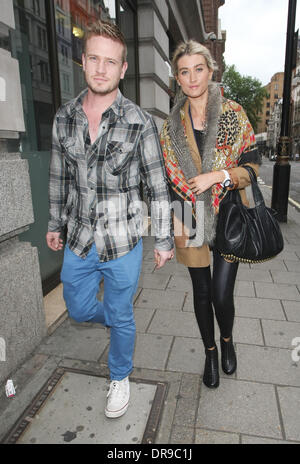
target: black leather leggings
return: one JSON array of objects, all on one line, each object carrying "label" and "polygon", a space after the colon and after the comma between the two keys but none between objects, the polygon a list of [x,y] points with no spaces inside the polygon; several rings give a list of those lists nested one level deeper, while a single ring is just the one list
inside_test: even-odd
[{"label": "black leather leggings", "polygon": [[214,306],[216,318],[220,329],[221,337],[228,338],[231,336],[233,327],[235,311],[233,297],[234,288],[238,267],[238,263],[229,263],[225,261],[218,251],[214,250],[213,253],[214,258],[213,263],[213,274],[212,279],[210,267],[200,268],[188,268],[192,280],[194,301],[194,308],[197,321],[205,348],[209,348],[215,346],[214,321],[214,317],[213,306]]}]

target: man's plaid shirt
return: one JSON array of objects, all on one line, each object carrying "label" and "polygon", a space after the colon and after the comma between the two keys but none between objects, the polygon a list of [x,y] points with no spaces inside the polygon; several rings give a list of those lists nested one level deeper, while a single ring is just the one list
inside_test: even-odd
[{"label": "man's plaid shirt", "polygon": [[62,106],[56,114],[53,126],[53,138],[50,168],[49,193],[50,215],[48,230],[54,232],[61,231],[66,223],[68,230],[67,241],[71,250],[80,257],[86,257],[94,241],[100,261],[105,262],[126,254],[137,244],[143,233],[143,213],[146,207],[141,203],[140,192],[140,181],[143,181],[148,197],[151,202],[151,218],[155,236],[155,247],[159,250],[171,250],[173,246],[171,231],[170,201],[163,159],[156,127],[151,116],[122,95],[119,90],[116,100],[103,114],[97,138],[94,144],[90,143],[87,118],[82,107],[82,101],[88,90],[84,90],[79,96]]}]

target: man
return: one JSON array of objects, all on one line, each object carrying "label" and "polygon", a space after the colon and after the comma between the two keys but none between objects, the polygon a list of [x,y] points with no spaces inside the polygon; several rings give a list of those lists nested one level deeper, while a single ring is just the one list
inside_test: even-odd
[{"label": "man", "polygon": [[[140,179],[144,182],[149,198],[153,202],[152,217],[156,232],[154,255],[158,269],[174,256],[173,240],[170,234],[171,221],[167,185],[156,127],[151,116],[123,96],[117,87],[124,76],[128,65],[126,61],[126,45],[122,34],[116,25],[106,22],[98,21],[88,28],[85,38],[84,50],[82,58],[87,87],[78,97],[62,106],[56,114],[53,129],[53,142],[50,169],[49,193],[50,213],[48,232],[46,237],[48,246],[55,251],[62,249],[63,243],[60,234],[66,223],[68,231],[61,277],[64,288],[64,297],[70,316],[77,321],[99,322],[110,328],[110,345],[108,363],[111,381],[105,413],[108,418],[123,416],[128,407],[130,391],[128,377],[131,372],[135,338],[135,325],[132,301],[137,289],[142,260],[142,209],[140,205]],[[104,302],[97,301],[100,279],[104,277]]]}]

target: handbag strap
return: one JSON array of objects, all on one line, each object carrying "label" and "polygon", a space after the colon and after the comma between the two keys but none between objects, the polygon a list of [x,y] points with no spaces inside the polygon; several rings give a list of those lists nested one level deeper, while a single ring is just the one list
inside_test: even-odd
[{"label": "handbag strap", "polygon": [[256,207],[262,206],[264,207],[265,206],[265,202],[261,191],[258,185],[257,181],[257,177],[255,172],[251,166],[245,165],[241,166],[249,172],[252,190],[253,197],[254,201]]}]

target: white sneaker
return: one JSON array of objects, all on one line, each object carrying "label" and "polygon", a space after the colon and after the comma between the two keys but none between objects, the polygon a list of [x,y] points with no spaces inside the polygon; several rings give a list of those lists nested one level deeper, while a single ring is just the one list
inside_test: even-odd
[{"label": "white sneaker", "polygon": [[127,410],[129,403],[130,391],[129,378],[127,377],[120,381],[114,380],[110,383],[110,387],[107,396],[107,403],[106,407],[105,412],[106,417],[111,418],[116,418],[122,416]]}]

